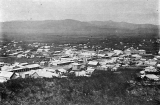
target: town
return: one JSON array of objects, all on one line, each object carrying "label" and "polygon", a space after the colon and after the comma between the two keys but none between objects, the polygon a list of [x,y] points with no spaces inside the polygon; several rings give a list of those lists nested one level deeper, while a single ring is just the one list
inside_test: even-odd
[{"label": "town", "polygon": [[0,89],[0,105],[160,105],[160,25],[159,4],[160,0],[1,0],[0,7]]},{"label": "town", "polygon": [[[160,84],[160,51],[156,54],[148,53],[143,49],[138,49],[138,47],[131,46],[129,47],[123,45],[123,41],[118,44],[125,46],[123,50],[119,49],[107,48],[101,48],[101,46],[92,45],[84,44],[61,44],[57,45],[53,43],[50,44],[46,43],[38,43],[38,42],[30,44],[26,44],[27,48],[23,48],[23,41],[14,41],[14,40],[0,48],[2,57],[1,56],[0,68],[1,66],[0,77],[0,82],[5,82],[12,79],[25,78],[50,78],[54,77],[61,78],[66,78],[69,76],[83,76],[90,77],[94,71],[110,71],[116,73],[123,73],[123,70],[128,70],[128,72],[138,69],[137,76],[146,82],[144,83],[148,85],[146,81],[155,81],[154,84]],[[143,47],[144,43],[138,45]],[[2,59],[7,59],[6,62]],[[145,40],[142,41],[145,42]],[[151,40],[150,41],[152,44]]]}]

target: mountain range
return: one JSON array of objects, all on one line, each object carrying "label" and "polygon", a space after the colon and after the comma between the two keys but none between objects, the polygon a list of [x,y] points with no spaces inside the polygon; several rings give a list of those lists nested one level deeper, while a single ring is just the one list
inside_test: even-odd
[{"label": "mountain range", "polygon": [[1,30],[0,30],[2,34],[11,35],[16,35],[14,34],[23,35],[27,35],[25,34],[33,35],[31,34],[38,35],[48,35],[46,34],[53,35],[107,35],[113,35],[128,36],[132,35],[136,36],[143,35],[153,36],[158,36],[159,34],[159,25],[145,24],[136,24],[124,22],[116,22],[109,20],[111,21],[84,21],[86,22],[76,20],[68,19],[64,20],[54,20],[36,21],[17,21],[1,22],[0,24]]}]

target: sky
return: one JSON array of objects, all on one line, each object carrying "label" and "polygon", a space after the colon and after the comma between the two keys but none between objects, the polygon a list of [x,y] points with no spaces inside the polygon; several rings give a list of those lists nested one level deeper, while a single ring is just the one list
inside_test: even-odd
[{"label": "sky", "polygon": [[0,0],[0,21],[2,22],[6,21],[21,20],[54,20],[73,19],[83,21],[106,21],[110,20],[120,22],[126,22],[142,24],[147,24],[145,23],[154,24],[159,24],[160,17],[159,12],[160,14],[160,5],[160,0]]}]

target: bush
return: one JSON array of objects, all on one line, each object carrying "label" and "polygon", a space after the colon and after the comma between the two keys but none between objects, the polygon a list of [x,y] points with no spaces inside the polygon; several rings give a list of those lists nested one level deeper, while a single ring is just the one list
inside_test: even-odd
[{"label": "bush", "polygon": [[[15,105],[13,104],[19,105],[23,104],[24,105],[51,105],[55,104],[60,105],[71,105],[75,104],[96,105],[123,105],[140,105],[153,104],[159,103],[158,98],[156,97],[160,97],[160,88],[139,86],[137,85],[133,86],[128,83],[127,80],[131,75],[125,74],[114,74],[113,72],[101,71],[97,71],[99,70],[95,71],[91,77],[82,77],[60,78],[51,78],[31,79],[33,78],[23,79],[11,80],[5,83],[1,84],[0,85],[0,92],[2,99],[1,103],[3,104],[1,105],[11,105],[9,104]],[[126,91],[129,89],[130,87],[130,91]],[[133,94],[134,92],[139,94]]]}]

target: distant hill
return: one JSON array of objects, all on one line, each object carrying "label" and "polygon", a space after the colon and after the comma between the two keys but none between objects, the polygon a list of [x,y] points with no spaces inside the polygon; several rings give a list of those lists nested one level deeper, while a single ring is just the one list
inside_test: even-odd
[{"label": "distant hill", "polygon": [[24,35],[28,34],[30,35],[34,34],[35,35],[43,35],[47,34],[54,35],[95,35],[110,35],[129,36],[140,36],[138,35],[158,36],[159,30],[159,26],[150,24],[135,24],[123,22],[105,21],[93,21],[85,22],[69,19],[65,19],[67,20],[55,20],[37,21],[19,21],[1,22],[0,24],[2,33],[6,35]]},{"label": "distant hill", "polygon": [[116,22],[109,20],[111,21],[94,21],[88,22],[97,26],[99,26],[105,28],[113,28],[126,29],[133,30],[142,28],[149,29],[156,29],[157,27],[157,25],[147,24],[136,24],[124,22]]}]

